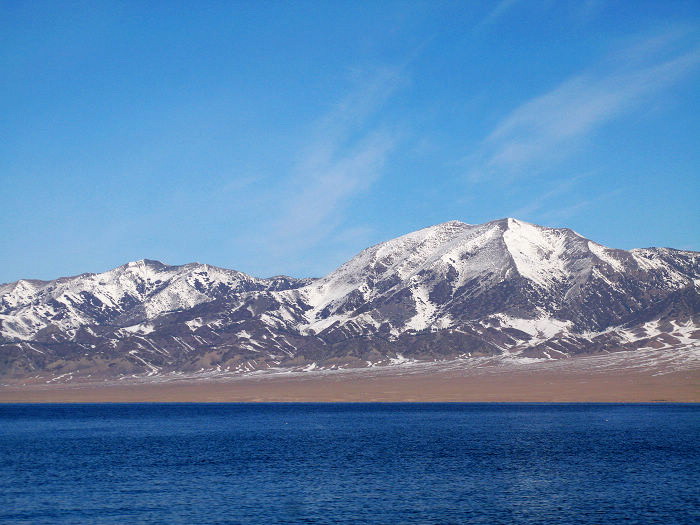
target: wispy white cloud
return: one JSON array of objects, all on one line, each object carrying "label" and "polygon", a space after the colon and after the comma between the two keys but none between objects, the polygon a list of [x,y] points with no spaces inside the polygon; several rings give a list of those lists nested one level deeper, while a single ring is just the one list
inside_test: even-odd
[{"label": "wispy white cloud", "polygon": [[479,23],[476,27],[477,30],[489,25],[495,22],[511,9],[519,0],[500,0]]},{"label": "wispy white cloud", "polygon": [[557,207],[539,215],[539,219],[545,222],[565,220],[577,215],[582,211],[587,209],[594,205],[622,194],[623,189],[617,189],[600,193],[590,198],[582,199],[565,206]]},{"label": "wispy white cloud", "polygon": [[321,240],[335,230],[343,220],[343,214],[350,199],[367,189],[380,175],[387,156],[394,146],[396,137],[386,131],[374,131],[347,149],[335,149],[330,152],[312,152],[320,157],[310,162],[305,162],[305,168],[292,182],[293,189],[289,196],[289,204],[283,208],[282,213],[277,225],[277,233],[297,247],[308,246]]},{"label": "wispy white cloud", "polygon": [[[341,238],[344,234],[342,228],[347,216],[347,210],[352,201],[369,188],[381,175],[387,159],[397,143],[399,134],[388,128],[379,116],[383,107],[406,80],[402,68],[386,68],[370,73],[355,70],[356,88],[321,116],[313,127],[307,145],[296,160],[290,178],[283,184],[284,194],[273,213],[274,217],[268,246],[278,255],[287,255],[310,247],[332,236]],[[357,221],[353,221],[353,227],[357,227]]]},{"label": "wispy white cloud", "polygon": [[[617,53],[612,63],[606,61],[596,67],[567,79],[551,91],[525,102],[500,121],[466,160],[470,166],[469,176],[473,180],[494,177],[513,178],[531,170],[541,168],[563,158],[580,146],[581,142],[606,123],[641,106],[644,102],[677,83],[700,63],[700,46],[668,54],[668,41],[664,46],[658,36],[623,52]],[[664,59],[650,60],[649,51],[661,47],[666,51]]]},{"label": "wispy white cloud", "polygon": [[511,217],[522,218],[527,218],[536,214],[556,197],[559,197],[571,191],[579,182],[587,177],[587,175],[580,175],[555,182],[549,190],[535,198],[530,200],[526,205],[513,210],[506,215]]}]

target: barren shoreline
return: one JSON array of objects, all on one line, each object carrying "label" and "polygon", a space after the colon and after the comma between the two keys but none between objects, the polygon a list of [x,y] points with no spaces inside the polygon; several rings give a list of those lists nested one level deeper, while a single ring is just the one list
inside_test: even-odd
[{"label": "barren shoreline", "polygon": [[700,402],[700,369],[696,366],[679,366],[677,361],[658,362],[650,353],[648,361],[636,359],[629,361],[623,353],[611,355],[522,365],[484,362],[479,364],[461,362],[420,364],[369,369],[241,376],[148,378],[120,382],[7,385],[0,387],[0,403],[100,402],[693,402]]}]

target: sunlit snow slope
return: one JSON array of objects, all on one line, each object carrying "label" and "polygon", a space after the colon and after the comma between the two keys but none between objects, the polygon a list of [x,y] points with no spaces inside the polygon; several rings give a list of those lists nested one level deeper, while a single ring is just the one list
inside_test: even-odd
[{"label": "sunlit snow slope", "polygon": [[172,267],[156,261],[140,260],[101,274],[87,274],[45,282],[24,280],[0,286],[0,376],[62,379],[203,371],[250,372],[261,369],[358,367],[410,360],[428,360],[508,354],[546,359],[620,350],[697,348],[700,344],[700,253],[659,248],[626,251],[606,248],[568,229],[546,228],[509,218],[476,225],[453,221],[420,230],[368,248],[322,279],[256,278],[234,271],[196,263]]}]

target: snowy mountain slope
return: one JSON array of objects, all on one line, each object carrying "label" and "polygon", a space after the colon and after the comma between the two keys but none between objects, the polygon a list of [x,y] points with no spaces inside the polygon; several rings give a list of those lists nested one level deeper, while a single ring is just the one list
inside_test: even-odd
[{"label": "snowy mountain slope", "polygon": [[700,253],[653,247],[628,251],[606,248],[568,229],[545,228],[510,218],[477,225],[453,221],[417,231],[366,249],[327,276],[317,280],[282,277],[258,279],[236,271],[195,263],[177,267],[143,259],[101,274],[87,274],[45,282],[24,280],[0,286],[0,375],[7,377],[111,377],[129,374],[209,370],[244,372],[269,368],[363,366],[395,362],[406,358],[424,360],[483,355],[516,354],[530,357],[553,358],[621,349],[696,347],[700,342]]},{"label": "snowy mountain slope", "polygon": [[284,289],[302,285],[307,282],[282,276],[269,279],[258,279],[237,271],[196,263],[179,266],[169,266],[157,261],[139,260],[100,274],[87,274],[50,281],[19,281],[0,288],[0,320],[2,324],[1,334],[8,338],[31,339],[50,325],[66,332],[87,325],[122,325],[154,319],[167,312],[188,309],[202,303],[248,291]]},{"label": "snowy mountain slope", "polygon": [[698,276],[700,259],[697,253],[662,249],[637,250],[630,252],[609,249],[586,239],[568,229],[544,228],[512,219],[505,219],[480,225],[451,222],[424,229],[367,249],[334,272],[302,289],[312,309],[308,312],[309,328],[317,331],[353,319],[375,326],[381,322],[390,322],[392,333],[397,334],[409,329],[447,328],[455,323],[473,320],[500,313],[531,319],[544,316],[572,322],[581,328],[600,329],[656,302],[656,295],[692,287]]}]

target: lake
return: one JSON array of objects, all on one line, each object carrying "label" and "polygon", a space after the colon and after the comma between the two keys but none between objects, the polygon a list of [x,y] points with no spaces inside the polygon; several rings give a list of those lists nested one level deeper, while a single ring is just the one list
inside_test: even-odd
[{"label": "lake", "polygon": [[48,405],[0,405],[0,523],[227,523],[584,523],[697,523],[700,518],[698,483],[700,476],[700,405],[538,404],[144,404]]}]

